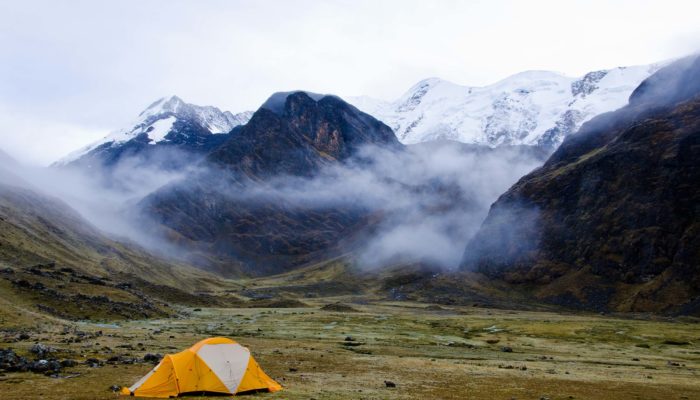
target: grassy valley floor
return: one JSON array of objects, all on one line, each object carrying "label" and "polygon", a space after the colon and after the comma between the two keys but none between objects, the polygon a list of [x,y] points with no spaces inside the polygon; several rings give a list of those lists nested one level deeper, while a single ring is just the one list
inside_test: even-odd
[{"label": "grassy valley floor", "polygon": [[[10,323],[5,315],[0,348],[12,348],[20,355],[31,356],[29,349],[37,342],[54,347],[56,358],[73,358],[79,365],[61,370],[59,378],[28,372],[0,373],[0,397],[4,399],[113,399],[118,396],[110,391],[111,385],[131,385],[154,366],[148,363],[106,362],[111,358],[141,358],[148,353],[175,353],[209,336],[228,336],[248,346],[265,371],[283,385],[286,390],[273,394],[258,394],[247,397],[265,399],[667,399],[700,399],[700,326],[696,320],[631,319],[589,314],[563,314],[552,312],[511,311],[473,307],[446,307],[404,302],[375,302],[351,306],[358,312],[322,311],[324,305],[350,299],[326,298],[304,301],[309,307],[291,308],[224,308],[180,309],[179,317],[101,324],[73,322],[43,318]],[[84,364],[90,357],[105,364],[94,368]],[[31,336],[18,341],[21,332]],[[386,381],[394,382],[395,387],[387,387]]]}]

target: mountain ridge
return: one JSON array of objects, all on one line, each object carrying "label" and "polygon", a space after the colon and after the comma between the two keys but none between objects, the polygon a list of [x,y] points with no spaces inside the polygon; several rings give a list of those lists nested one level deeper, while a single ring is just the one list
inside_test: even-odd
[{"label": "mountain ridge", "polygon": [[624,106],[629,95],[642,80],[668,62],[661,62],[656,64],[616,68],[589,72],[580,77],[570,77],[556,72],[540,70],[523,71],[485,86],[465,86],[434,77],[421,80],[396,100],[388,102],[364,96],[352,97],[348,100],[393,128],[401,143],[408,144],[438,139],[456,140],[465,143],[487,145],[491,147],[502,145],[532,145],[554,149],[568,135],[576,131],[581,124],[596,115]]},{"label": "mountain ridge", "polygon": [[55,162],[52,166],[61,167],[79,164],[83,164],[90,168],[102,165],[114,165],[125,157],[152,152],[156,148],[179,148],[192,153],[196,153],[212,149],[224,141],[227,135],[237,127],[246,124],[252,115],[251,111],[234,114],[228,111],[222,111],[212,106],[200,106],[184,102],[180,97],[174,96],[164,97],[152,103],[139,114],[138,118],[127,127],[114,131],[102,139],[77,150]]},{"label": "mountain ridge", "polygon": [[567,138],[543,166],[523,177],[495,202],[481,228],[465,249],[463,268],[475,270],[516,285],[532,285],[537,299],[573,307],[604,310],[698,313],[700,278],[698,261],[700,215],[698,211],[700,171],[697,162],[700,143],[700,57],[689,57],[664,67],[648,78],[634,91],[627,106],[613,112],[600,115],[583,125],[578,133]]}]

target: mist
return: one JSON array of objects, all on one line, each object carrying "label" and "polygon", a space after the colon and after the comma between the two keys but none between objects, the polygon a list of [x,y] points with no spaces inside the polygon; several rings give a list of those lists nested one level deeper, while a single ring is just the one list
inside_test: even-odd
[{"label": "mist", "polygon": [[[339,244],[360,268],[373,269],[400,262],[418,262],[449,269],[458,267],[467,243],[480,227],[492,203],[519,178],[542,164],[546,154],[524,147],[505,147],[494,149],[445,141],[410,145],[401,150],[367,146],[361,149],[357,155],[344,163],[330,163],[311,177],[277,176],[261,181],[248,181],[243,185],[213,185],[215,191],[229,202],[251,204],[281,204],[293,210],[356,210],[372,220],[358,235]],[[226,172],[209,165],[199,157],[169,149],[165,151],[148,153],[148,157],[127,157],[110,166],[29,167],[12,164],[12,173],[36,190],[61,199],[97,228],[118,240],[136,243],[156,253],[188,259],[190,249],[179,248],[157,232],[164,232],[161,225],[139,209],[141,200],[168,184],[185,185],[192,176],[207,175],[227,179]]]},{"label": "mist", "polygon": [[399,262],[420,262],[444,268],[455,268],[459,265],[466,244],[479,228],[493,202],[519,178],[540,165],[546,155],[531,148],[509,147],[494,149],[445,141],[406,146],[405,150],[393,150],[372,146],[362,148],[358,155],[347,162],[331,164],[312,177],[277,176],[262,182],[248,182],[242,188],[219,185],[219,193],[232,202],[250,204],[278,204],[294,210],[355,210],[369,216],[372,221],[358,237],[343,244],[345,250],[353,255],[358,266],[371,269]]},{"label": "mist", "polygon": [[11,186],[20,186],[61,200],[77,212],[92,225],[109,236],[119,241],[135,243],[160,255],[166,254],[178,256],[185,254],[161,237],[151,234],[158,224],[133,213],[133,207],[144,197],[166,184],[182,178],[195,171],[198,158],[175,149],[169,149],[162,151],[149,153],[148,157],[127,157],[112,165],[77,165],[44,167],[22,164],[7,157],[0,159],[1,182]]}]

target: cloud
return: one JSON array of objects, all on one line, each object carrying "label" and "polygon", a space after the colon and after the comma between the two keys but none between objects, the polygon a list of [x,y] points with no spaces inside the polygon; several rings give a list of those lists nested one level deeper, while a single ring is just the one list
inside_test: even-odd
[{"label": "cloud", "polygon": [[369,146],[364,147],[356,157],[345,163],[330,166],[311,178],[292,176],[277,176],[263,182],[249,182],[244,186],[216,185],[216,191],[230,202],[255,205],[274,204],[289,210],[348,210],[365,215],[374,215],[379,222],[366,226],[362,234],[346,245],[357,257],[358,266],[373,268],[401,261],[419,261],[448,268],[458,266],[467,242],[480,226],[492,202],[520,177],[540,165],[543,157],[526,148],[508,148],[492,149],[453,142],[434,142],[408,146],[404,152]]},{"label": "cloud", "polygon": [[[100,137],[92,132],[122,127],[153,100],[174,93],[195,104],[212,105],[235,112],[254,109],[273,92],[301,89],[347,96],[364,94],[392,101],[419,80],[435,75],[465,85],[487,85],[522,70],[547,69],[579,76],[589,71],[623,65],[650,63],[686,53],[700,32],[697,22],[697,1],[640,2],[551,2],[379,1],[208,1],[204,2],[123,0],[117,2],[25,0],[0,3],[0,119],[25,118],[33,124],[16,124],[12,132],[3,135],[21,135],[49,145],[23,148],[22,157],[47,163],[56,159],[57,145],[72,150]],[[681,40],[683,46],[669,46]],[[597,29],[589,29],[593,20]]]}]

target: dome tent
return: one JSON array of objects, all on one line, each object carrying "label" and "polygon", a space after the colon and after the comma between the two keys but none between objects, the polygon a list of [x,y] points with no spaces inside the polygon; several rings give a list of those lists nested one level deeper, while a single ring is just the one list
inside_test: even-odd
[{"label": "dome tent", "polygon": [[282,389],[280,385],[264,373],[247,348],[229,339],[221,337],[216,337],[203,340],[188,349],[176,354],[166,355],[157,366],[132,386],[128,388],[123,387],[120,394],[141,397],[170,398],[189,393],[205,393],[234,395],[238,393],[254,391],[265,391],[274,392]]}]

